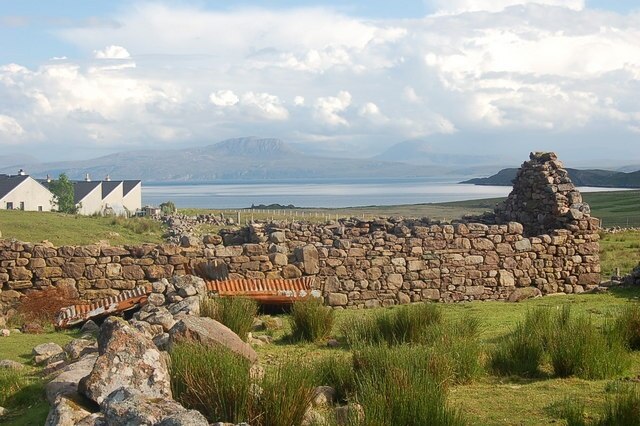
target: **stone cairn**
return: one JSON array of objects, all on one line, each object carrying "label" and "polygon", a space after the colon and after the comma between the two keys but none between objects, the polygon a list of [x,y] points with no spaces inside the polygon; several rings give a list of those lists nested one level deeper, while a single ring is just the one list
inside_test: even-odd
[{"label": "stone cairn", "polygon": [[495,209],[496,219],[503,223],[512,221],[523,223],[525,234],[531,236],[546,234],[555,229],[580,230],[578,221],[590,218],[590,206],[583,202],[580,192],[576,189],[562,163],[557,157],[555,153],[549,152],[530,153],[530,160],[523,163],[514,182],[513,190],[506,201]]}]

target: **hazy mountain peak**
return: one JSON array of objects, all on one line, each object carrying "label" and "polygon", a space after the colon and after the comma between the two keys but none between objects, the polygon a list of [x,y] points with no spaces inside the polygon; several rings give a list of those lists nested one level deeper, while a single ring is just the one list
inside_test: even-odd
[{"label": "hazy mountain peak", "polygon": [[280,139],[274,138],[243,137],[225,140],[210,146],[217,154],[238,156],[268,158],[277,156],[299,154],[296,150]]}]

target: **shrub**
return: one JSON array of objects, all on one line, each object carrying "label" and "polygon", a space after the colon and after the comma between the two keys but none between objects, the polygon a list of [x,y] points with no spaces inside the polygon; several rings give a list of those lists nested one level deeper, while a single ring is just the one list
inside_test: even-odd
[{"label": "shrub", "polygon": [[251,382],[250,375],[250,364],[246,359],[224,348],[212,348],[192,343],[181,343],[172,347],[170,368],[173,397],[179,402],[189,408],[196,409],[205,415],[210,422],[229,422],[236,423],[249,420],[247,416],[249,411]]},{"label": "shrub", "polygon": [[258,313],[258,307],[256,302],[251,299],[239,297],[220,297],[218,298],[210,298],[201,300],[200,307],[200,314],[213,319],[225,325],[239,336],[246,341],[254,320]]},{"label": "shrub", "polygon": [[628,347],[632,350],[640,350],[640,304],[635,303],[628,306],[620,313],[615,322],[615,326]]},{"label": "shrub", "polygon": [[332,309],[323,305],[321,299],[309,298],[305,300],[294,302],[291,311],[291,315],[290,319],[292,332],[291,336],[294,341],[306,341],[315,342],[329,336],[332,330],[335,315]]},{"label": "shrub", "polygon": [[313,372],[308,368],[297,363],[292,362],[280,366],[272,373],[264,376],[258,387],[254,389],[254,401],[252,405],[251,424],[262,426],[284,426],[299,425],[303,423],[303,419],[312,399],[314,390],[313,383]]},{"label": "shrub", "polygon": [[345,401],[355,392],[355,376],[352,359],[349,357],[335,355],[324,357],[317,361],[314,367],[314,378],[316,386],[330,386],[334,388],[336,392],[336,399],[339,401]]},{"label": "shrub", "polygon": [[29,293],[20,300],[20,304],[18,308],[18,313],[24,323],[37,323],[43,326],[52,326],[61,308],[80,303],[75,289],[62,286],[60,287],[52,287],[39,291]]}]

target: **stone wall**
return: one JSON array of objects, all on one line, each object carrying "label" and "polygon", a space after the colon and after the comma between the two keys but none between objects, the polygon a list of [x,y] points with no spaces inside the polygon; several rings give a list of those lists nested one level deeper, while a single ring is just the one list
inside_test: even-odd
[{"label": "stone wall", "polygon": [[204,238],[201,245],[186,240],[187,247],[169,244],[128,247],[89,246],[56,248],[50,245],[0,241],[0,309],[8,310],[26,292],[53,286],[73,286],[84,299],[92,299],[109,295],[169,276],[183,274],[198,263],[216,259],[228,263],[231,274],[244,277],[291,278],[306,275],[316,275],[316,286],[324,291],[328,303],[333,306],[356,308],[382,306],[426,300],[446,302],[468,300],[505,299],[518,287],[536,286],[544,293],[581,292],[597,285],[600,279],[598,219],[592,218],[554,155],[550,154],[532,154],[531,161],[525,163],[507,201],[496,209],[496,214],[474,220],[448,224],[427,220],[380,219],[367,221],[354,219],[324,224],[294,223],[256,224]]}]

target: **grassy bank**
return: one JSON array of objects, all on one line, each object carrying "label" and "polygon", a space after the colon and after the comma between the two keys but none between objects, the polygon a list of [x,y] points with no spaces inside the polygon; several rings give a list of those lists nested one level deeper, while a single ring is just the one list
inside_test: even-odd
[{"label": "grassy bank", "polygon": [[147,242],[154,243],[162,241],[162,226],[157,222],[140,218],[134,218],[128,219],[120,218],[72,215],[49,212],[36,212],[0,210],[0,230],[3,238],[14,238],[22,241],[35,242],[46,240],[50,241],[56,245],[72,245],[96,243],[100,241],[107,241],[113,245],[136,244]]}]

